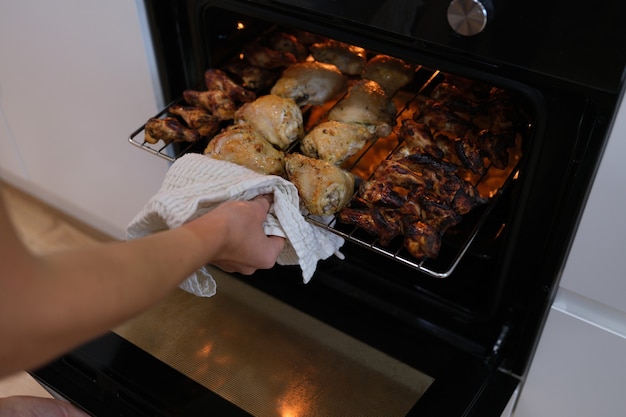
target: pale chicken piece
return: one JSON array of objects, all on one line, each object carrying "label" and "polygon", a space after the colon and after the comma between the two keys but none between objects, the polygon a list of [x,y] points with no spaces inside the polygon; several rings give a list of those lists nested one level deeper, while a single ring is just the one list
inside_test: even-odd
[{"label": "pale chicken piece", "polygon": [[393,103],[383,89],[375,81],[369,80],[361,80],[352,86],[349,91],[347,96],[341,99],[330,111],[328,119],[348,123],[356,123],[363,124],[369,127],[372,133],[380,137],[387,137],[391,132],[395,123],[396,110]]},{"label": "pale chicken piece", "polygon": [[220,124],[220,120],[210,114],[204,109],[198,107],[190,106],[174,105],[168,109],[169,113],[180,116],[190,128],[197,130],[200,135],[205,136],[210,136],[214,134],[219,130]]},{"label": "pale chicken piece", "polygon": [[312,105],[323,105],[328,101],[337,98],[347,90],[347,81],[345,77],[335,65],[314,61],[306,61],[291,65],[286,68],[271,90],[271,94],[293,99],[299,106]]},{"label": "pale chicken piece", "polygon": [[366,62],[366,52],[364,48],[333,40],[327,40],[329,41],[312,44],[309,48],[313,57],[318,61],[335,65],[342,73],[350,75],[360,75],[364,69]]},{"label": "pale chicken piece", "polygon": [[385,55],[379,54],[369,60],[366,65],[362,77],[365,79],[376,81],[385,91],[389,97],[393,96],[396,92],[406,85],[410,83],[413,79],[414,72],[412,67],[400,59]]},{"label": "pale chicken piece", "polygon": [[284,153],[276,149],[268,142],[253,128],[250,125],[244,124],[239,125],[233,125],[221,132],[212,139],[207,146],[204,153],[212,158],[231,162],[248,168],[258,173],[264,174],[284,176]]},{"label": "pale chicken piece", "polygon": [[188,90],[183,91],[183,96],[186,102],[193,106],[201,107],[216,117],[220,120],[232,120],[237,109],[236,103],[234,101],[225,91],[217,89],[215,90],[202,91]]},{"label": "pale chicken piece", "polygon": [[304,136],[300,147],[302,152],[309,157],[320,159],[335,165],[341,165],[345,160],[359,152],[368,142],[373,141],[377,137],[365,125],[352,123],[346,123],[335,121],[326,121],[317,125]]},{"label": "pale chicken piece", "polygon": [[282,150],[286,149],[291,143],[299,139],[304,135],[303,118],[300,108],[292,99],[280,97],[275,95],[267,95],[257,98],[254,102],[246,103],[238,109],[235,115],[235,122],[249,124],[261,134],[265,139],[276,147]]},{"label": "pale chicken piece", "polygon": [[160,139],[166,143],[179,142],[187,142],[192,143],[198,141],[200,138],[200,134],[196,131],[182,125],[180,121],[173,117],[166,117],[162,119],[158,118],[151,118],[146,122],[144,130],[145,141],[152,144],[156,144]]},{"label": "pale chicken piece", "polygon": [[285,170],[288,178],[297,188],[301,201],[310,214],[322,216],[329,216],[335,214],[349,203],[354,191],[354,177],[348,172],[334,165],[324,161],[296,153],[292,153],[285,156]]}]

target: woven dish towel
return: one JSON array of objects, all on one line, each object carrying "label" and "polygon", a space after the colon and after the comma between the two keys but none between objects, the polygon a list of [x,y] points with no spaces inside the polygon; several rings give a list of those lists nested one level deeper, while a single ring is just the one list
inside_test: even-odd
[{"label": "woven dish towel", "polygon": [[[167,229],[177,227],[209,211],[221,203],[230,200],[249,200],[261,194],[272,194],[274,201],[264,225],[266,234],[286,237],[286,244],[277,261],[279,265],[300,265],[304,283],[308,282],[315,271],[317,262],[334,254],[341,257],[339,250],[344,242],[343,238],[329,231],[307,222],[300,211],[297,189],[293,184],[278,176],[263,175],[235,164],[213,159],[207,156],[198,154],[186,154],[174,162],[167,172],[160,189],[146,204],[127,227],[127,239],[134,239]],[[216,284],[207,269],[203,267],[189,277],[179,287],[196,295],[206,297],[214,295],[216,291]]]}]

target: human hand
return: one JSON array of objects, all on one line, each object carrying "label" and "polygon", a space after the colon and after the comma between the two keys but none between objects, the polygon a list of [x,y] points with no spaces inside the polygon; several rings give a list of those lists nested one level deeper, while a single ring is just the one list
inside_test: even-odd
[{"label": "human hand", "polygon": [[29,396],[10,396],[12,397],[0,398],[0,417],[38,417],[42,416],[51,417],[88,417],[90,416],[69,403],[49,398]]},{"label": "human hand", "polygon": [[[262,227],[272,203],[272,196],[266,195],[261,195],[249,201],[228,201],[191,223],[196,223],[214,230],[212,235],[206,234],[205,239],[221,239],[222,244],[209,262],[227,272],[237,272],[247,275],[251,274],[258,269],[268,269],[274,266],[277,258],[285,244],[285,239],[277,236],[267,236]],[[222,226],[223,233],[216,236],[215,230],[216,223]]]}]

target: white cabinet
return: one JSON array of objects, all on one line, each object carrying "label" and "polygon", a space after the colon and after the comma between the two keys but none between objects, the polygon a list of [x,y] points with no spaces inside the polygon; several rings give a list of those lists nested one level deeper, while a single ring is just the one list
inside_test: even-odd
[{"label": "white cabinet", "polygon": [[99,2],[76,0],[61,0],[52,2],[41,0],[4,0],[0,5],[0,174],[5,179],[80,219],[116,237],[123,237],[126,225],[150,196],[156,193],[169,163],[133,147],[127,142],[128,135],[158,110],[151,74],[151,62],[144,46],[139,1]]},{"label": "white cabinet", "polygon": [[514,417],[555,417],[622,416],[626,409],[626,396],[624,392],[626,385],[626,279],[624,272],[626,241],[626,171],[622,161],[626,153],[626,107],[622,105],[614,126],[560,282],[560,288],[550,313],[526,382],[523,386]]}]

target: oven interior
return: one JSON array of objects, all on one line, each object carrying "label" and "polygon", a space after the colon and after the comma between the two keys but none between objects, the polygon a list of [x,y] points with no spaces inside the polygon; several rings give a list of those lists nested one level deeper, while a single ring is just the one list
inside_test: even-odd
[{"label": "oven interior", "polygon": [[[164,110],[148,117],[165,118],[170,104],[181,103],[184,89],[203,89],[203,74],[210,68],[225,69],[231,62],[243,59],[242,47],[278,32],[306,32],[365,48],[369,57],[383,53],[403,60],[414,68],[413,80],[394,96],[398,124],[388,137],[380,138],[343,166],[359,175],[357,183],[367,181],[376,166],[403,145],[397,132],[404,119],[412,119],[420,102],[452,79],[461,79],[508,93],[522,121],[505,169],[488,168],[482,175],[468,175],[472,184],[483,190],[486,202],[464,215],[461,222],[446,232],[436,259],[415,260],[397,240],[381,246],[375,237],[351,225],[312,218],[308,220],[345,237],[346,243],[341,250],[346,259],[331,258],[319,263],[313,280],[303,285],[298,267],[279,267],[238,278],[241,282],[310,316],[435,379],[408,415],[498,415],[523,375],[558,282],[558,276],[565,257],[619,98],[619,86],[613,85],[615,68],[624,68],[586,43],[579,46],[593,59],[576,67],[569,64],[570,42],[564,47],[550,35],[552,29],[532,32],[513,16],[524,16],[533,28],[549,19],[550,13],[529,15],[534,3],[501,5],[498,24],[492,24],[478,40],[460,38],[433,18],[443,6],[437,2],[375,2],[351,2],[213,1],[191,0],[184,2],[145,1],[164,100]],[[190,146],[145,142],[145,121],[138,121],[138,129],[130,134],[130,143],[156,156],[172,161],[185,152],[203,152],[206,141]],[[563,59],[532,60],[525,64],[538,46],[560,49]],[[303,112],[310,125],[326,115],[326,109],[312,107]],[[100,349],[89,344],[79,355],[95,360]],[[605,66],[606,78],[591,69]],[[121,378],[130,378],[133,360]],[[453,392],[456,401],[444,400]],[[297,142],[289,151],[298,153]],[[267,89],[257,91],[257,95],[267,94]]]}]

